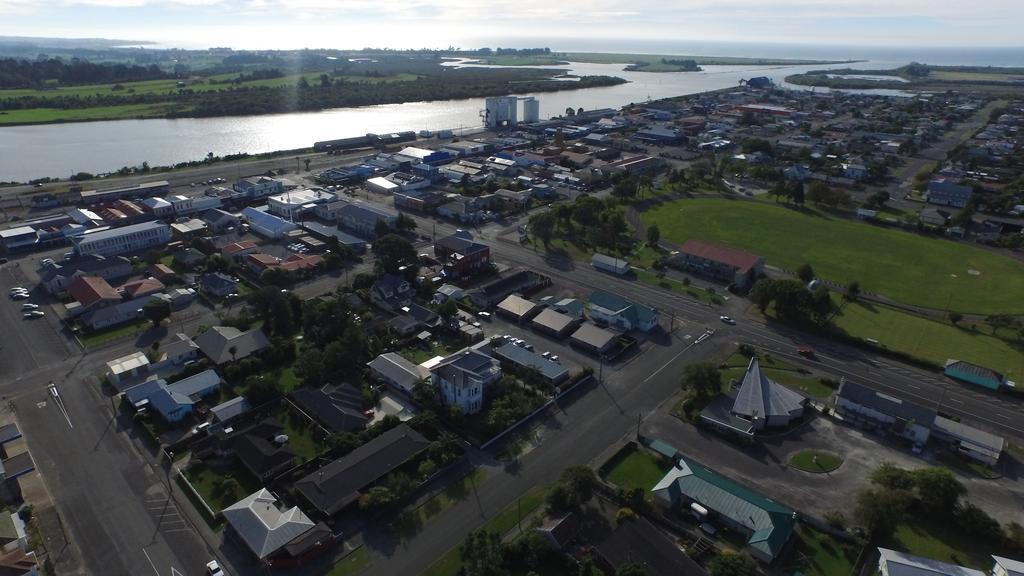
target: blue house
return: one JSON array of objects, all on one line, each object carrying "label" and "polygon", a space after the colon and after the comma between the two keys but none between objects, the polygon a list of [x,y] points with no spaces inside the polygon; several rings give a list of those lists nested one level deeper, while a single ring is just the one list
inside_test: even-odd
[{"label": "blue house", "polygon": [[170,384],[162,379],[147,380],[125,392],[125,398],[137,409],[149,407],[156,411],[168,422],[179,422],[191,413],[194,405],[203,398],[216,392],[221,382],[219,374],[211,369]]},{"label": "blue house", "polygon": [[228,276],[220,272],[216,273],[206,273],[200,276],[199,281],[200,290],[205,293],[220,297],[224,297],[237,291],[237,284],[232,277]]}]

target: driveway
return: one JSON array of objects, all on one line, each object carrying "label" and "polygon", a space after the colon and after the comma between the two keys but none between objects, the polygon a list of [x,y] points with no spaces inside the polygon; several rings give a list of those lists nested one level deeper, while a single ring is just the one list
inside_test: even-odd
[{"label": "driveway", "polygon": [[[869,484],[868,476],[881,463],[888,462],[904,468],[919,468],[931,465],[932,455],[917,456],[885,440],[827,417],[818,417],[783,437],[767,438],[749,448],[730,442],[719,435],[690,425],[662,410],[643,421],[642,433],[646,436],[663,439],[687,455],[715,470],[803,513],[819,517],[832,510],[841,510],[849,517],[855,505],[857,492]],[[968,490],[968,499],[1002,522],[1019,521],[1019,511],[1024,508],[1024,489],[1014,476],[993,480],[957,475]],[[832,473],[814,475],[787,466],[790,455],[802,449],[826,450],[841,455],[844,459],[842,466]],[[1009,462],[1011,468],[1017,468],[1017,462]]]}]

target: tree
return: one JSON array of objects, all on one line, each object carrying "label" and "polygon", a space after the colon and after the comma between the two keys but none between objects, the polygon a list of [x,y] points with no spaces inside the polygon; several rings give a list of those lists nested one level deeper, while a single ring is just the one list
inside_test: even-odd
[{"label": "tree", "polygon": [[469,534],[459,548],[460,556],[463,562],[463,573],[467,576],[503,576],[508,573],[503,564],[501,537],[496,533],[485,530],[476,530]]},{"label": "tree", "polygon": [[397,274],[402,266],[413,267],[412,273],[406,275],[413,276],[418,269],[418,255],[415,247],[404,238],[395,234],[390,233],[377,239],[373,244],[373,253],[375,257],[375,267],[378,273]]},{"label": "tree", "polygon": [[258,406],[280,397],[282,393],[279,382],[274,378],[270,378],[262,376],[251,376],[245,379],[246,396],[252,406]]},{"label": "tree", "polygon": [[855,520],[874,538],[884,538],[889,536],[899,523],[903,521],[907,510],[913,499],[913,494],[907,490],[897,489],[872,488],[861,491],[858,495],[854,513]]},{"label": "tree", "polygon": [[684,368],[681,385],[685,389],[692,390],[698,398],[708,398],[721,390],[721,375],[716,365],[709,362],[700,362],[688,365]]},{"label": "tree", "polygon": [[655,224],[648,227],[646,231],[647,241],[648,246],[655,248],[659,245],[660,237],[660,231],[659,227]]},{"label": "tree", "polygon": [[756,281],[753,285],[748,295],[750,299],[759,309],[762,313],[766,311],[773,299],[773,280],[767,278],[763,278]]},{"label": "tree", "polygon": [[708,562],[708,573],[712,576],[754,576],[757,571],[757,565],[747,554],[724,551]]},{"label": "tree", "polygon": [[950,322],[956,325],[963,319],[963,315],[958,312],[950,312],[948,315]]},{"label": "tree", "polygon": [[815,180],[806,187],[806,199],[814,204],[827,204],[830,191],[827,185],[820,181]]},{"label": "tree", "polygon": [[399,213],[398,217],[396,220],[395,227],[399,232],[406,233],[414,231],[417,227],[415,220],[403,213]]},{"label": "tree", "polygon": [[859,298],[861,291],[860,285],[858,281],[851,281],[847,286],[844,295],[844,299],[850,302],[856,302]]},{"label": "tree", "polygon": [[541,240],[546,248],[549,247],[551,239],[553,238],[557,223],[556,216],[553,212],[548,211],[534,215],[529,222],[529,227],[532,233]]},{"label": "tree", "polygon": [[237,352],[238,351],[237,346],[233,345],[228,348],[229,353],[232,357],[232,361],[235,361]]},{"label": "tree", "polygon": [[458,307],[456,303],[453,299],[447,299],[437,310],[439,316],[444,320],[446,324],[458,315]]},{"label": "tree", "polygon": [[384,219],[379,219],[375,224],[374,229],[375,235],[378,239],[391,233],[392,229]]},{"label": "tree", "polygon": [[154,328],[158,327],[162,321],[171,315],[171,303],[161,299],[154,299],[143,306],[143,315],[152,322]]},{"label": "tree", "polygon": [[797,269],[796,273],[798,277],[806,284],[811,282],[815,278],[815,274],[813,269],[810,264],[804,263]]},{"label": "tree", "polygon": [[811,293],[810,307],[813,318],[816,323],[820,325],[825,325],[831,316],[834,308],[829,290],[824,285],[820,285]]},{"label": "tree", "polygon": [[896,466],[890,463],[884,463],[879,466],[871,473],[870,478],[871,482],[876,485],[884,488],[900,490],[912,490],[915,486],[915,479],[913,473],[905,469]]},{"label": "tree", "polygon": [[371,488],[359,498],[359,507],[365,510],[379,510],[391,504],[394,500],[394,496],[389,488],[382,486],[376,486]]},{"label": "tree", "polygon": [[312,159],[307,158],[303,160],[305,166],[305,170],[308,171],[309,171],[311,160]]},{"label": "tree", "polygon": [[622,564],[616,569],[615,576],[648,576],[648,571],[644,568],[643,564],[638,563],[634,563]]},{"label": "tree", "polygon": [[933,467],[914,471],[913,476],[919,501],[923,509],[934,514],[949,513],[953,511],[967,491],[963,484],[956,479],[952,472],[945,468]]}]

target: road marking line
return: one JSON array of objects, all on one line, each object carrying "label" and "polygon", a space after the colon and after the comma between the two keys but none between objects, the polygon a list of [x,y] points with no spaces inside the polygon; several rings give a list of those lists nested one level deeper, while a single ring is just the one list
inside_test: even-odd
[{"label": "road marking line", "polygon": [[954,398],[949,398],[948,401],[954,403],[960,404],[962,405],[965,403],[962,401],[958,400]]},{"label": "road marking line", "polygon": [[685,347],[663,365],[645,379],[642,381],[645,383],[654,377],[671,364],[675,362],[679,357],[691,348],[705,339],[705,336],[710,336],[706,331],[705,334]]},{"label": "road marking line", "polygon": [[153,570],[156,575],[160,576],[160,573],[144,548],[143,547],[142,551]]}]

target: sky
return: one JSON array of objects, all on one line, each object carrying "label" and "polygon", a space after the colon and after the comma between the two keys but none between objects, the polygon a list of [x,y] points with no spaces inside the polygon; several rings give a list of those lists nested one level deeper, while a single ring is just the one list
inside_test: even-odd
[{"label": "sky", "polygon": [[1024,19],[1024,0],[494,0],[0,0],[0,36],[97,37],[154,41],[166,46],[197,48],[216,46],[255,49],[392,47],[396,48],[497,46],[495,39],[515,39],[509,46],[546,45],[558,50],[576,50],[581,39],[638,39],[646,41],[704,41],[871,46],[999,47],[1024,45],[1020,24]]}]

